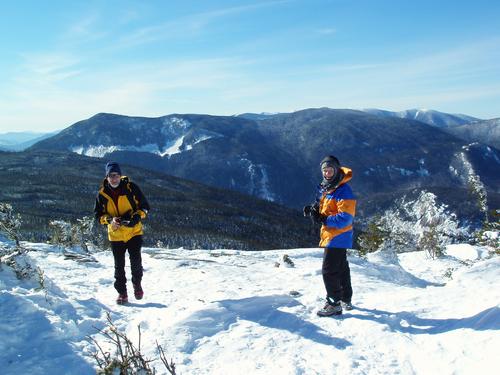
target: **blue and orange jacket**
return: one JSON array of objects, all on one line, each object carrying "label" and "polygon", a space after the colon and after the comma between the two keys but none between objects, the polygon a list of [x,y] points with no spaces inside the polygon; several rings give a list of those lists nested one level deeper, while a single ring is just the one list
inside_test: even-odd
[{"label": "blue and orange jacket", "polygon": [[320,241],[319,246],[329,248],[352,248],[353,240],[353,220],[355,215],[356,199],[350,187],[347,183],[352,179],[352,170],[342,166],[344,177],[337,188],[332,191],[325,191],[320,186],[317,201],[319,204],[319,213],[327,217],[325,223],[322,225],[320,233]]},{"label": "blue and orange jacket", "polygon": [[149,204],[138,186],[134,183],[129,181],[128,177],[122,175],[120,185],[116,188],[119,192],[116,204],[112,197],[111,188],[105,178],[96,197],[94,212],[96,220],[101,224],[108,225],[108,237],[110,241],[121,241],[126,242],[136,236],[143,234],[143,229],[141,221],[132,227],[121,226],[114,230],[110,224],[113,217],[122,217],[126,216],[130,217],[137,213],[144,219],[149,211]]}]

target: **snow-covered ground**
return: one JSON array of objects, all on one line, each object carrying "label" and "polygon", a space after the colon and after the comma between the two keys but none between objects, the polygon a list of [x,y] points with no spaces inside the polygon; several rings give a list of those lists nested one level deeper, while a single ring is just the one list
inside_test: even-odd
[{"label": "snow-covered ground", "polygon": [[[19,281],[9,267],[3,265],[0,274],[0,373],[5,374],[94,374],[96,365],[91,353],[96,349],[86,336],[91,336],[107,349],[113,348],[96,329],[106,327],[107,312],[117,327],[133,340],[138,340],[138,326],[141,326],[141,349],[160,373],[167,373],[156,353],[156,340],[175,363],[180,374],[498,374],[498,349],[500,345],[500,256],[490,257],[487,249],[465,245],[450,246],[446,257],[431,261],[421,252],[401,254],[398,261],[376,253],[365,259],[350,254],[355,309],[335,318],[319,318],[315,313],[323,304],[324,291],[321,274],[322,249],[306,249],[250,252],[231,250],[216,251],[148,248],[143,249],[145,299],[122,306],[115,305],[112,254],[108,252],[95,253],[96,263],[81,263],[65,259],[58,248],[43,244],[25,244],[34,250],[27,255],[43,270],[45,289],[40,289],[37,280]],[[287,253],[295,264],[294,268],[285,266],[281,259]]]}]

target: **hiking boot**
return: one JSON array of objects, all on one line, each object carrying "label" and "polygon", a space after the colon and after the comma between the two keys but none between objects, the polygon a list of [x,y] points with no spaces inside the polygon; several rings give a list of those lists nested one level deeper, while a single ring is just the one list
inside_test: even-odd
[{"label": "hiking boot", "polygon": [[134,290],[134,295],[137,300],[141,300],[143,298],[144,294],[143,290],[140,283],[138,284],[133,284]]},{"label": "hiking boot", "polygon": [[122,305],[128,303],[128,298],[127,294],[119,294],[116,300],[116,303]]},{"label": "hiking boot", "polygon": [[317,312],[317,316],[324,317],[336,315],[341,315],[342,313],[342,307],[340,302],[339,301],[331,303],[327,301],[327,302],[323,308]]},{"label": "hiking boot", "polygon": [[353,306],[351,302],[346,302],[342,301],[342,305],[343,309],[347,310],[348,311],[352,310],[353,308]]}]

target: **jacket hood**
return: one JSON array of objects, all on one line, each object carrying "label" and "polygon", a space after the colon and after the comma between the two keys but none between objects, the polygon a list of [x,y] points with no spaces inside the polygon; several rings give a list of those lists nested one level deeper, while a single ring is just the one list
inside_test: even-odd
[{"label": "jacket hood", "polygon": [[345,167],[341,167],[342,172],[344,173],[344,177],[341,181],[339,185],[339,186],[346,183],[352,179],[352,170],[349,168]]}]

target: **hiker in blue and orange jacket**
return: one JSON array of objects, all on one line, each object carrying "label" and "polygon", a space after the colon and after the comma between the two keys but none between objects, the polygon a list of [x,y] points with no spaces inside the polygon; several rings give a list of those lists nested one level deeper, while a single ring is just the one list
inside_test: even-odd
[{"label": "hiker in blue and orange jacket", "polygon": [[141,221],[146,218],[149,210],[149,204],[138,186],[121,173],[120,166],[115,162],[108,162],[105,168],[106,176],[97,194],[94,211],[96,219],[100,224],[107,225],[108,235],[114,257],[115,273],[115,279],[114,286],[118,293],[117,304],[123,304],[128,302],[125,268],[125,254],[128,249],[131,269],[135,299],[142,299],[144,294],[141,283],[143,275],[143,271],[141,254],[143,227]]},{"label": "hiker in blue and orange jacket", "polygon": [[321,224],[319,246],[324,248],[322,271],[323,279],[327,294],[325,307],[318,311],[318,316],[342,315],[342,305],[347,311],[352,309],[351,301],[353,292],[351,286],[350,269],[347,259],[346,248],[352,248],[353,238],[353,220],[355,215],[356,199],[350,187],[347,183],[352,177],[352,169],[341,167],[337,158],[331,155],[324,158],[320,164],[323,180],[318,188],[318,195],[314,205],[304,206],[304,216],[310,216],[314,222]]}]

